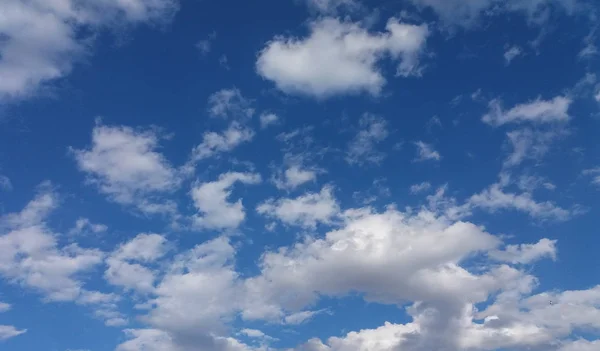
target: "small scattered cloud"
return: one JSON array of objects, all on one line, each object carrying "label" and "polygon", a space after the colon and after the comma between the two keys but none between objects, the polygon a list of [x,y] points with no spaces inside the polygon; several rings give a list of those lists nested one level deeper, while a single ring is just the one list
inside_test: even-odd
[{"label": "small scattered cloud", "polygon": [[317,170],[304,168],[299,165],[292,165],[283,172],[278,173],[274,176],[273,181],[275,185],[278,189],[289,190],[293,190],[303,184],[309,182],[313,182],[316,180],[318,171]]},{"label": "small scattered cloud", "polygon": [[508,66],[514,59],[522,54],[522,49],[518,46],[512,46],[507,50],[505,51],[503,57],[504,55],[505,65],[507,65]]},{"label": "small scattered cloud", "polygon": [[411,187],[410,185],[410,193],[412,194],[416,194],[427,191],[428,190],[431,188],[431,184],[428,182],[423,182],[421,183],[412,185]]},{"label": "small scattered cloud", "polygon": [[12,306],[10,304],[6,303],[0,301],[0,313],[2,313],[6,312],[10,310]]},{"label": "small scattered cloud", "polygon": [[96,234],[108,231],[108,226],[101,224],[93,223],[87,218],[82,217],[77,219],[73,228],[69,230],[69,235],[78,235],[83,233],[90,232]]},{"label": "small scattered cloud", "polygon": [[11,191],[13,188],[12,183],[8,177],[0,174],[0,191]]},{"label": "small scattered cloud", "polygon": [[199,51],[202,56],[207,56],[209,52],[210,53],[212,47],[212,43],[216,38],[216,32],[212,31],[206,39],[199,40],[195,45],[195,46]]},{"label": "small scattered cloud", "polygon": [[229,65],[228,57],[224,54],[222,54],[219,58],[219,65],[225,69],[225,70],[229,70],[231,69]]},{"label": "small scattered cloud", "polygon": [[526,213],[531,217],[541,220],[565,221],[576,215],[579,211],[573,210],[565,209],[550,201],[537,202],[530,193],[526,192],[519,194],[505,192],[501,184],[497,183],[492,185],[480,193],[471,196],[468,201],[468,205],[474,208],[479,208],[493,213],[502,210],[515,210]]},{"label": "small scattered cloud", "polygon": [[273,113],[264,113],[260,115],[260,125],[263,130],[269,126],[277,124],[281,121],[280,120],[279,116]]},{"label": "small scattered cloud", "polygon": [[376,145],[384,141],[389,136],[388,128],[388,124],[386,120],[377,116],[369,114],[365,114],[360,118],[359,125],[359,131],[355,137],[349,143],[345,158],[348,163],[362,165],[366,163],[379,164],[385,157],[384,153],[376,150]]},{"label": "small scattered cloud", "polygon": [[15,326],[5,325],[0,325],[0,341],[6,340],[14,337],[18,336],[27,332],[27,329],[24,329],[20,330],[14,327]]},{"label": "small scattered cloud", "polygon": [[595,167],[597,168],[593,168],[587,169],[583,171],[583,175],[591,177],[591,183],[600,187],[600,167]]},{"label": "small scattered cloud", "polygon": [[526,160],[531,160],[538,161],[545,155],[548,153],[554,141],[569,132],[565,130],[539,130],[527,128],[523,129],[518,129],[507,133],[508,144],[511,150],[504,162],[503,165],[506,168],[514,167],[519,165]]},{"label": "small scattered cloud", "polygon": [[414,161],[419,162],[431,160],[436,161],[440,161],[442,157],[439,152],[434,149],[432,145],[425,143],[422,141],[418,141],[414,143],[417,149],[417,155]]},{"label": "small scattered cloud", "polygon": [[193,148],[189,162],[184,168],[186,173],[190,173],[198,162],[230,151],[242,144],[251,141],[255,135],[254,131],[250,128],[234,120],[225,131],[219,133],[219,132],[210,131],[203,134],[201,143]]},{"label": "small scattered cloud", "polygon": [[310,311],[304,311],[298,312],[288,315],[284,319],[284,323],[290,325],[299,325],[309,321],[319,314],[326,313],[329,311],[322,308],[322,310]]},{"label": "small scattered cloud", "polygon": [[329,186],[324,186],[319,193],[309,193],[293,198],[269,199],[257,206],[257,212],[269,218],[276,219],[287,225],[294,225],[309,228],[315,228],[318,223],[325,224],[330,224],[334,218],[340,211],[339,205],[333,194],[333,188]]},{"label": "small scattered cloud", "polygon": [[359,0],[302,0],[305,1],[310,9],[317,12],[321,14],[334,14],[338,12],[338,10],[343,9],[347,11],[351,11],[357,9],[361,7]]},{"label": "small scattered cloud", "polygon": [[572,102],[571,98],[564,96],[557,96],[549,100],[543,100],[539,98],[529,102],[517,105],[508,110],[503,109],[501,101],[497,99],[490,101],[489,106],[489,112],[482,117],[482,121],[493,126],[500,126],[510,123],[523,123],[527,122],[537,124],[559,123],[569,121],[571,116],[567,113]]},{"label": "small scattered cloud", "polygon": [[245,120],[253,116],[255,111],[252,105],[252,101],[244,97],[241,93],[239,89],[235,88],[223,89],[212,94],[208,99],[209,109],[208,107],[209,114],[213,117],[218,117],[228,119]]},{"label": "small scattered cloud", "polygon": [[502,250],[493,250],[488,254],[493,260],[507,262],[514,264],[529,264],[537,260],[549,257],[555,260],[557,251],[556,245],[557,241],[545,238],[534,244],[509,245]]}]

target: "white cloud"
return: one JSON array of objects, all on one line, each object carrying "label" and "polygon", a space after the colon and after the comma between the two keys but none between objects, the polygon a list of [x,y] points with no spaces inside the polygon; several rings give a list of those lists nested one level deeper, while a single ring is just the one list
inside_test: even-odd
[{"label": "white cloud", "polygon": [[382,118],[368,114],[364,114],[359,121],[359,131],[349,144],[346,154],[346,161],[351,164],[359,164],[370,163],[379,164],[386,155],[375,150],[376,144],[377,144],[385,140],[388,136],[388,128],[387,121]]},{"label": "white cloud", "polygon": [[544,238],[537,243],[531,244],[509,245],[502,251],[498,250],[492,251],[488,255],[495,260],[507,262],[514,264],[528,264],[534,261],[547,257],[554,259],[556,259],[556,240],[551,240]]},{"label": "white cloud", "polygon": [[600,340],[590,341],[584,339],[580,339],[570,342],[568,342],[559,349],[559,351],[594,351],[600,349]]},{"label": "white cloud", "polygon": [[273,113],[264,113],[260,115],[260,125],[262,129],[264,129],[271,125],[273,125],[279,123],[279,116]]},{"label": "white cloud", "polygon": [[237,182],[245,184],[258,184],[261,180],[260,175],[252,173],[229,172],[219,176],[218,180],[211,182],[196,184],[191,191],[191,195],[195,205],[200,213],[193,218],[194,225],[200,228],[213,229],[236,229],[244,220],[246,215],[242,204],[242,200],[240,199],[232,203],[227,200],[232,194],[231,187]]},{"label": "white cloud", "polygon": [[543,24],[547,17],[548,10],[564,10],[570,14],[575,8],[576,1],[568,0],[410,0],[416,5],[422,8],[431,8],[445,25],[450,26],[472,27],[479,23],[480,17],[508,12],[518,12],[526,15],[529,23]]},{"label": "white cloud", "polygon": [[201,55],[206,56],[211,50],[212,46],[212,42],[215,40],[216,36],[216,32],[212,31],[214,32],[210,33],[207,39],[200,40],[195,44],[196,48],[200,51]]},{"label": "white cloud", "polygon": [[357,0],[305,0],[310,8],[321,13],[329,14],[336,13],[339,8],[349,9],[350,10],[359,8],[361,6]]},{"label": "white cloud", "polygon": [[123,331],[131,339],[121,344],[117,347],[116,351],[138,351],[142,350],[147,351],[178,351],[183,350],[175,345],[169,334],[161,330],[153,329],[127,329]]},{"label": "white cloud", "polygon": [[0,313],[6,312],[10,310],[11,309],[11,305],[7,303],[1,302],[0,300]]},{"label": "white cloud", "polygon": [[245,328],[239,331],[241,333],[247,336],[255,338],[261,338],[265,336],[265,335],[262,331],[255,329],[251,329]]},{"label": "white cloud", "polygon": [[252,117],[254,110],[251,106],[252,102],[242,96],[241,92],[236,88],[229,89],[223,89],[211,95],[208,100],[209,106],[209,112],[211,116],[215,117],[235,119],[239,119],[243,120]]},{"label": "white cloud", "polygon": [[570,118],[568,111],[569,107],[572,101],[571,98],[563,96],[557,96],[549,100],[543,100],[539,98],[529,102],[517,105],[508,110],[503,109],[501,101],[497,99],[490,101],[489,106],[489,112],[482,117],[482,121],[493,126],[499,126],[510,123],[521,123],[528,122],[542,124],[562,122],[567,122]]},{"label": "white cloud", "polygon": [[[29,1],[13,0],[5,0],[0,3],[0,35],[2,42],[0,49],[0,99],[24,98],[36,93],[49,83],[66,76],[72,71],[74,64],[91,53],[91,44],[95,33],[103,29],[116,26],[127,26],[142,23],[168,20],[178,7],[177,0],[130,0],[126,1],[116,0],[97,1],[92,3],[73,0],[50,1],[38,0]],[[89,34],[85,34],[83,29],[87,30]]]},{"label": "white cloud", "polygon": [[[105,279],[112,285],[120,286],[127,290],[132,290],[142,293],[148,293],[154,291],[155,273],[151,269],[137,262],[150,263],[162,257],[167,252],[166,240],[163,236],[156,234],[139,234],[127,243],[123,244],[108,257],[106,261],[108,267],[104,275]],[[112,318],[112,324],[119,322],[123,318]]]},{"label": "white cloud", "polygon": [[220,237],[196,246],[192,249],[177,256],[158,285],[154,293],[156,297],[149,301],[153,307],[149,312],[140,318],[152,328],[125,331],[131,339],[118,346],[117,350],[122,351],[154,350],[161,351],[193,351],[197,350],[218,351],[251,351],[247,347],[234,339],[223,336],[227,331],[223,324],[233,319],[243,300],[240,296],[241,291],[237,281],[238,277],[233,266],[234,249],[226,237]]},{"label": "white cloud", "polygon": [[432,145],[425,143],[421,141],[418,141],[414,143],[417,148],[417,156],[415,159],[416,162],[431,160],[438,161],[442,158],[439,152],[434,149]]},{"label": "white cloud", "polygon": [[195,45],[202,55],[207,55],[211,50],[211,41],[206,39],[202,40],[199,40]]},{"label": "white cloud", "polygon": [[410,193],[415,194],[423,192],[428,190],[431,188],[431,184],[428,182],[423,182],[421,183],[412,185],[410,188]]},{"label": "white cloud", "polygon": [[269,342],[272,341],[276,341],[277,339],[265,334],[265,333],[260,330],[254,329],[245,328],[239,331],[239,333],[251,338],[259,339],[263,341]]},{"label": "white cloud", "polygon": [[583,171],[583,175],[590,176],[592,177],[592,184],[594,184],[600,186],[600,167],[596,167],[596,168],[587,169]]},{"label": "white cloud", "polygon": [[135,130],[129,127],[121,126],[117,127],[96,125],[92,134],[92,145],[90,149],[72,150],[80,170],[87,174],[89,182],[98,186],[99,190],[115,202],[126,205],[135,205],[140,211],[149,213],[173,210],[167,204],[154,201],[153,197],[161,194],[170,192],[178,188],[180,183],[180,178],[177,171],[172,167],[163,155],[157,152],[159,137],[156,132],[149,130]]},{"label": "white cloud", "polygon": [[[511,131],[507,133],[508,142],[512,150],[502,165],[505,167],[514,167],[526,160],[538,160],[544,156],[549,151],[553,141],[560,136],[559,132],[553,130],[543,131],[526,128]],[[566,131],[561,132],[565,133]]]},{"label": "white cloud", "polygon": [[27,331],[26,329],[22,330],[17,329],[13,326],[7,325],[0,325],[0,341],[6,340],[19,335],[26,333]]},{"label": "white cloud", "polygon": [[208,132],[204,133],[202,142],[193,149],[190,162],[186,166],[186,171],[191,172],[194,166],[197,162],[222,153],[229,152],[241,144],[252,140],[255,134],[253,130],[235,121],[233,121],[226,130],[221,133],[213,132]]},{"label": "white cloud", "polygon": [[521,194],[509,193],[504,192],[500,184],[493,184],[488,188],[481,192],[470,197],[467,203],[471,206],[493,212],[512,209],[524,212],[530,216],[542,220],[551,220],[562,221],[567,220],[575,214],[572,211],[564,209],[549,201],[542,202],[538,202],[533,199],[531,194],[526,192]]},{"label": "white cloud", "polygon": [[522,54],[522,51],[520,47],[516,46],[511,46],[504,54],[505,64],[508,65],[517,57]]},{"label": "white cloud", "polygon": [[314,228],[318,223],[327,224],[331,223],[332,219],[339,213],[339,205],[333,195],[333,188],[325,185],[319,193],[307,193],[301,196],[294,198],[269,199],[257,206],[257,212],[268,217],[277,219],[286,224]]},{"label": "white cloud", "polygon": [[[293,350],[334,351],[357,350],[384,351],[403,349],[419,351],[440,350],[486,350],[539,348],[556,351],[572,342],[559,342],[577,328],[600,328],[597,305],[600,289],[530,295],[537,282],[536,278],[506,264],[486,263],[473,268],[471,259],[488,257],[511,264],[528,264],[545,257],[553,258],[556,252],[555,242],[547,239],[531,244],[503,246],[500,239],[472,223],[456,221],[427,210],[401,212],[391,206],[381,213],[367,207],[338,212],[341,223],[323,236],[305,236],[300,242],[264,253],[259,261],[260,273],[252,277],[244,277],[235,271],[234,257],[237,251],[225,236],[211,240],[177,256],[166,270],[148,304],[151,310],[139,319],[149,326],[145,329],[126,330],[129,338],[117,350],[195,351],[199,349],[211,351],[248,351],[256,349],[226,336],[227,324],[235,320],[240,313],[243,320],[263,319],[284,324],[298,324],[326,310],[308,311],[304,307],[315,305],[321,296],[342,297],[350,292],[359,294],[369,301],[397,305],[413,302],[406,310],[412,321],[405,324],[386,323],[378,328],[351,332],[342,337],[332,337],[324,343],[314,338]],[[265,341],[272,340],[259,329],[243,329],[238,333]],[[473,304],[488,302],[481,313]],[[551,342],[554,348],[543,348]]]},{"label": "white cloud", "polygon": [[314,304],[319,296],[341,297],[350,292],[358,293],[368,301],[390,304],[398,304],[407,301],[437,301],[451,305],[460,301],[485,301],[489,292],[502,288],[503,284],[520,276],[520,272],[506,266],[496,267],[481,275],[472,274],[458,265],[463,259],[497,247],[501,241],[472,224],[461,222],[451,223],[443,218],[437,218],[432,212],[403,213],[391,208],[382,213],[377,213],[369,208],[344,211],[342,216],[344,224],[321,237],[306,237],[304,241],[287,248],[281,248],[264,254],[260,265],[261,275],[246,280],[245,285],[254,292],[253,303],[267,310],[279,307],[284,310],[297,311],[308,305]]},{"label": "white cloud", "polygon": [[76,220],[75,225],[70,231],[69,229],[69,234],[74,235],[85,233],[85,232],[98,233],[106,232],[109,228],[103,224],[92,223],[88,218],[81,217]]},{"label": "white cloud", "polygon": [[41,292],[46,300],[57,301],[74,301],[82,292],[83,282],[78,279],[82,274],[102,262],[103,253],[95,249],[84,249],[74,244],[63,247],[59,247],[56,235],[47,228],[44,222],[49,213],[57,206],[56,195],[47,188],[42,187],[39,194],[20,212],[6,215],[0,218],[0,274],[12,281]]},{"label": "white cloud", "polygon": [[287,93],[307,95],[322,98],[343,94],[365,92],[375,95],[379,94],[386,81],[378,65],[382,59],[388,56],[400,62],[397,69],[397,75],[407,76],[420,74],[419,59],[429,32],[426,25],[419,26],[400,23],[395,17],[388,20],[385,33],[371,33],[357,24],[326,17],[312,22],[310,26],[310,36],[303,38],[287,38],[279,36],[270,41],[260,53],[256,65],[257,71],[263,78],[273,81],[279,89]]},{"label": "white cloud", "polygon": [[292,325],[297,325],[301,324],[310,320],[317,315],[322,313],[326,311],[324,310],[318,310],[316,311],[304,311],[293,313],[289,315],[287,315],[284,319],[285,324]]},{"label": "white cloud", "polygon": [[112,256],[116,258],[126,260],[135,260],[145,262],[151,262],[161,257],[165,254],[167,249],[166,244],[166,240],[162,235],[150,233],[143,233],[138,235],[130,241],[120,246]]},{"label": "white cloud", "polygon": [[0,190],[9,191],[11,191],[13,188],[12,183],[8,177],[0,174]]},{"label": "white cloud", "polygon": [[299,165],[292,165],[285,170],[282,174],[279,174],[273,178],[274,183],[278,189],[284,189],[291,190],[295,189],[301,185],[311,181],[314,182],[317,176],[317,171],[312,169],[307,169],[303,168]]}]

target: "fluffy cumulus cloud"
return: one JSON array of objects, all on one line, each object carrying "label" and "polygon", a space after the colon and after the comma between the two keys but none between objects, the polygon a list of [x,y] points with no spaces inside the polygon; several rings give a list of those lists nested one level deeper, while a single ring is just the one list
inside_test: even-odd
[{"label": "fluffy cumulus cloud", "polygon": [[510,123],[523,123],[527,122],[537,124],[564,122],[568,121],[570,118],[568,110],[572,102],[571,98],[564,96],[557,96],[548,100],[543,100],[539,98],[529,102],[516,105],[508,110],[504,110],[500,101],[496,99],[489,102],[489,112],[481,118],[484,122],[494,126],[499,126]]},{"label": "fluffy cumulus cloud", "polygon": [[397,18],[392,18],[388,21],[385,32],[371,32],[357,24],[328,17],[311,22],[309,36],[304,38],[278,36],[271,40],[259,54],[256,64],[257,72],[264,78],[273,82],[282,91],[293,94],[300,94],[323,98],[341,94],[365,92],[375,95],[380,93],[386,81],[379,65],[384,58],[388,57],[395,61],[399,61],[396,74],[404,76],[420,74],[419,62],[429,31],[426,25],[416,25],[401,23]]},{"label": "fluffy cumulus cloud", "polygon": [[268,217],[278,220],[287,225],[296,225],[313,228],[319,223],[329,224],[338,213],[339,209],[339,205],[333,194],[333,188],[329,186],[324,186],[319,193],[307,193],[295,198],[291,198],[269,199],[257,206],[257,212]]},{"label": "fluffy cumulus cloud", "polygon": [[106,126],[98,124],[94,128],[92,135],[92,146],[86,149],[71,149],[80,170],[88,176],[88,182],[97,186],[100,192],[107,195],[111,200],[124,205],[135,205],[141,212],[152,213],[173,211],[172,204],[154,198],[160,194],[168,193],[178,188],[180,181],[178,171],[170,165],[164,156],[156,151],[159,145],[160,135],[154,130],[138,130],[123,126]]},{"label": "fluffy cumulus cloud", "polygon": [[86,29],[95,32],[114,25],[133,25],[146,22],[167,21],[178,8],[178,2],[174,0],[105,0],[97,2],[82,2],[75,0],[49,1],[39,0],[26,1],[7,0],[0,3],[0,36],[2,40],[0,47],[0,99],[10,99],[27,97],[53,81],[64,77],[71,72],[75,63],[90,53],[90,45],[94,33],[86,34],[81,30]]},{"label": "fluffy cumulus cloud", "polygon": [[196,184],[191,191],[191,195],[195,206],[199,212],[193,219],[195,226],[199,228],[214,229],[236,229],[244,220],[246,215],[241,198],[234,202],[229,202],[229,198],[232,194],[232,187],[235,183],[250,184],[258,184],[261,180],[260,175],[252,173],[229,172],[219,176],[218,180],[210,182]]}]

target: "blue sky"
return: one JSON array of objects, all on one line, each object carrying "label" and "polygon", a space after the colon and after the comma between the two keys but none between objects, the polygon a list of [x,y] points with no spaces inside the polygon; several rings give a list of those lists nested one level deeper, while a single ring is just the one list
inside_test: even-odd
[{"label": "blue sky", "polygon": [[176,0],[29,1],[9,0],[0,2],[0,350],[99,351],[505,351],[591,351],[600,350],[600,298],[597,218],[600,186],[600,91],[597,6],[593,0],[408,0],[401,1],[313,0],[214,1]]}]

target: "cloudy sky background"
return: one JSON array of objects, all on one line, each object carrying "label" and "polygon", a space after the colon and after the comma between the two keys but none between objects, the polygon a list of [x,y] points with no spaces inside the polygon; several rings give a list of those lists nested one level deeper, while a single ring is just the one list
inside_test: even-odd
[{"label": "cloudy sky background", "polygon": [[0,348],[8,350],[92,351],[594,351],[600,349],[600,308],[598,216],[600,187],[600,89],[597,15],[600,6],[591,0],[262,0],[258,1],[132,0],[5,0],[0,3]]}]

